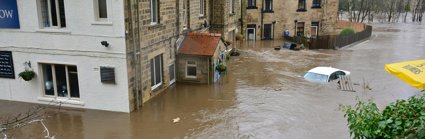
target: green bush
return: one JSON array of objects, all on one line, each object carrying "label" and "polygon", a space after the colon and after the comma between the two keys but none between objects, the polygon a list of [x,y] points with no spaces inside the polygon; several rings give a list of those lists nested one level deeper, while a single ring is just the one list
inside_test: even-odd
[{"label": "green bush", "polygon": [[351,28],[345,28],[347,29],[343,29],[340,34],[340,35],[345,36],[355,34],[355,31]]},{"label": "green bush", "polygon": [[354,139],[373,138],[395,139],[400,138],[425,138],[425,96],[419,97],[412,97],[407,100],[399,100],[385,107],[385,108],[381,113],[375,103],[371,101],[365,102],[360,101],[354,106],[341,106],[341,108],[345,113],[344,117],[346,117],[348,122],[348,126],[350,130],[350,134]]}]

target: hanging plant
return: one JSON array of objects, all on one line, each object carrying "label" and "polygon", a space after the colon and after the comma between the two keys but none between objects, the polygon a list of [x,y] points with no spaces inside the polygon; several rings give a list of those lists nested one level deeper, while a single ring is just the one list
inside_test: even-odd
[{"label": "hanging plant", "polygon": [[219,63],[216,68],[216,70],[218,70],[220,72],[225,72],[226,71],[226,67],[223,63]]},{"label": "hanging plant", "polygon": [[28,81],[32,80],[34,78],[35,74],[35,72],[31,70],[26,70],[24,71],[19,73],[19,78],[20,76],[23,80]]}]

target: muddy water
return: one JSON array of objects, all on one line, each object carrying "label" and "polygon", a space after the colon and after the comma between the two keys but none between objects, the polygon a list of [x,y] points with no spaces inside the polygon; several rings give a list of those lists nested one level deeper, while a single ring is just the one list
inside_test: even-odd
[{"label": "muddy water", "polygon": [[[283,43],[279,41],[247,42],[238,48],[241,53],[240,57],[233,57],[230,61],[230,72],[220,81],[224,84],[209,85],[178,84],[146,104],[141,110],[130,114],[88,110],[81,110],[63,109],[59,112],[50,112],[46,122],[52,134],[59,138],[84,138],[88,139],[101,138],[316,138],[349,138],[348,128],[342,112],[337,109],[339,104],[354,104],[357,96],[361,100],[373,99],[382,107],[396,100],[421,93],[383,70],[384,64],[401,61],[425,58],[425,26],[414,24],[381,24],[376,26],[383,30],[375,32],[370,40],[338,50],[310,50],[294,51],[286,50],[274,51],[273,47]],[[314,66],[330,66],[351,71],[352,81],[360,85],[355,86],[356,92],[345,92],[337,90],[335,83],[325,84],[307,82],[302,79],[302,74]],[[40,126],[36,124],[13,132],[10,134],[20,138],[41,138],[42,130]],[[0,101],[1,116],[27,109],[31,104]],[[181,117],[180,123],[173,124],[170,119]],[[364,87],[369,86],[371,90]]]}]

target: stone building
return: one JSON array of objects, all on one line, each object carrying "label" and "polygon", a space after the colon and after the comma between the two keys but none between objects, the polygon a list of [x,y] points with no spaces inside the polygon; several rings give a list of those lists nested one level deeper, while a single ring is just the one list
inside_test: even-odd
[{"label": "stone building", "polygon": [[211,14],[210,26],[211,24],[210,32],[222,34],[223,37],[226,41],[235,42],[236,34],[240,33],[241,25],[241,1],[239,0],[210,0],[211,5],[210,9],[211,11],[210,16]]},{"label": "stone building", "polygon": [[335,27],[337,18],[338,4],[338,0],[247,0],[245,7],[247,10],[245,18],[247,28],[246,29],[246,36],[247,40],[258,40],[281,39],[285,30],[289,31],[291,36],[295,36],[316,37],[316,36],[333,34],[335,31]]},{"label": "stone building", "polygon": [[[226,20],[213,21],[213,10],[212,5],[217,4],[216,0],[75,0],[36,0],[32,1],[18,0],[9,0],[0,2],[0,7],[9,14],[0,18],[0,89],[1,87],[0,99],[36,103],[60,102],[63,106],[124,112],[130,112],[140,107],[145,102],[162,92],[176,81],[176,59],[177,49],[187,32],[208,32],[213,22],[217,31],[228,34],[229,31],[236,30],[236,22],[230,22]],[[31,81],[23,81],[18,74],[26,70],[33,70],[36,76]],[[224,10],[226,5],[220,5]],[[231,19],[236,21],[237,17]],[[215,15],[217,20],[219,15]]]},{"label": "stone building", "polygon": [[182,43],[182,45],[178,52],[177,59],[177,81],[180,82],[201,83],[206,84],[211,84],[218,80],[220,76],[216,68],[220,61],[225,62],[224,56],[225,46],[221,39],[221,35],[212,33],[200,33],[192,32],[187,35]]}]

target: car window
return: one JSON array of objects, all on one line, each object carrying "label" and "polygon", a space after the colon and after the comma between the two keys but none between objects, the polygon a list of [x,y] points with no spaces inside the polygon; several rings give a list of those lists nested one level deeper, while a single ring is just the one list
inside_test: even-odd
[{"label": "car window", "polygon": [[329,81],[328,80],[328,76],[323,74],[314,73],[310,72],[307,72],[304,76],[305,79],[310,80],[325,82]]},{"label": "car window", "polygon": [[345,72],[341,71],[336,71],[338,72],[335,72],[338,79],[340,76],[345,76],[346,75]]},{"label": "car window", "polygon": [[335,72],[330,75],[329,82],[335,80],[339,78],[339,77],[337,73],[339,72]]}]

